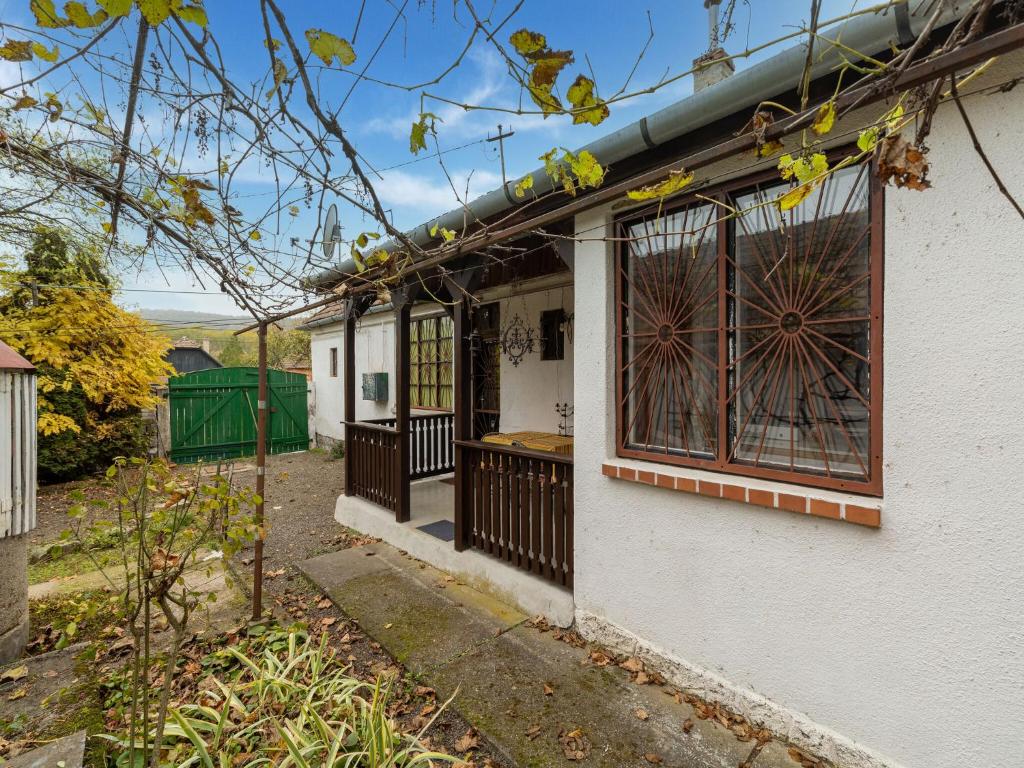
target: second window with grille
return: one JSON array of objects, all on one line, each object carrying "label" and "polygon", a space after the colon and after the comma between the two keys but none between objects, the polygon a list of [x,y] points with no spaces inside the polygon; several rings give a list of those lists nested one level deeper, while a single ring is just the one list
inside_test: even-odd
[{"label": "second window with grille", "polygon": [[453,320],[445,314],[412,320],[410,327],[410,397],[411,407],[421,409],[451,410],[453,403],[453,382],[452,371],[453,349]]}]

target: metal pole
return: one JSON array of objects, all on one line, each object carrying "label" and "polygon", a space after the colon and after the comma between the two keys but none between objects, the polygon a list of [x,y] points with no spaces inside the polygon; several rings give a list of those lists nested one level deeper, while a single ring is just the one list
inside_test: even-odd
[{"label": "metal pole", "polygon": [[263,560],[264,526],[264,498],[267,433],[268,395],[267,378],[267,322],[260,322],[258,326],[258,393],[256,464],[256,493],[258,500],[256,504],[255,519],[257,529],[254,556],[253,593],[252,620],[259,621],[262,615]]}]

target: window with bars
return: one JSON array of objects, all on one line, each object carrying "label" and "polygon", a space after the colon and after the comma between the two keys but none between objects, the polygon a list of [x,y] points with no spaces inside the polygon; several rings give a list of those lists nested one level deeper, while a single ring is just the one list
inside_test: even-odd
[{"label": "window with bars", "polygon": [[838,170],[797,207],[781,214],[773,201],[789,187],[774,178],[742,182],[671,209],[655,209],[618,222],[620,247],[617,272],[618,452],[624,456],[878,495],[881,491],[881,291],[882,287],[881,192],[868,165]]},{"label": "window with bars", "polygon": [[445,314],[412,320],[410,324],[410,407],[424,409],[452,410],[453,405],[453,337],[454,327],[452,319]]}]

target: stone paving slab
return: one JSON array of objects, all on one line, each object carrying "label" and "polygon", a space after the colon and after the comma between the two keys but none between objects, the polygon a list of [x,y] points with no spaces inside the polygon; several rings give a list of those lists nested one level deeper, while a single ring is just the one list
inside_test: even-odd
[{"label": "stone paving slab", "polygon": [[73,734],[56,740],[45,745],[21,754],[11,759],[4,764],[5,768],[54,768],[58,766],[62,768],[82,768],[86,741],[86,731],[82,730]]},{"label": "stone paving slab", "polygon": [[[614,666],[598,667],[588,662],[589,650],[576,648],[524,624],[528,617],[383,543],[326,554],[299,564],[299,568],[366,632],[445,698],[454,695],[457,710],[517,766],[636,768],[740,768],[796,768],[783,749],[766,749],[747,767],[753,744],[738,741],[730,731],[695,716],[693,709],[658,686],[634,684],[626,671]],[[569,760],[563,750],[563,736],[574,731],[581,732],[589,751],[582,761]],[[682,726],[689,718],[694,723],[687,734]]]}]

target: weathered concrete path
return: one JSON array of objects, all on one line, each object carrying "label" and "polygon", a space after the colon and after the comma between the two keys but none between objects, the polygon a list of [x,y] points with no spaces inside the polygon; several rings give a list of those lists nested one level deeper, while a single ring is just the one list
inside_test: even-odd
[{"label": "weathered concrete path", "polygon": [[370,635],[444,699],[457,692],[455,706],[470,723],[519,766],[569,766],[699,768],[797,768],[782,744],[772,741],[751,759],[754,741],[740,742],[731,731],[695,715],[693,708],[657,686],[632,683],[628,672],[613,665],[601,667],[589,662],[589,649],[576,648],[526,624],[527,616],[382,543],[321,555],[297,566]]}]

